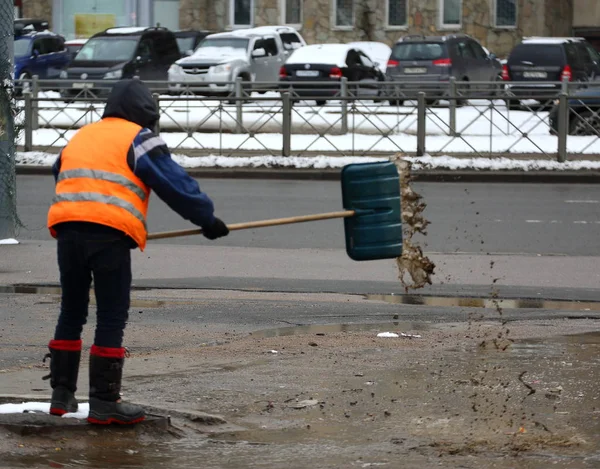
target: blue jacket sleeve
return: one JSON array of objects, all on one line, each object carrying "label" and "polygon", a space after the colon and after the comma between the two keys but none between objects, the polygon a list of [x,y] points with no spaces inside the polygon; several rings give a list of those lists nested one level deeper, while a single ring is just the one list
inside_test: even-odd
[{"label": "blue jacket sleeve", "polygon": [[52,173],[54,177],[56,184],[59,175],[61,164],[61,152],[52,166]]},{"label": "blue jacket sleeve", "polygon": [[197,182],[187,174],[183,168],[173,161],[166,143],[158,136],[148,129],[143,129],[135,138],[128,155],[128,162],[134,173],[138,177],[148,186],[173,210],[184,218],[201,227],[211,226],[215,221],[213,203],[209,197],[201,191]]}]

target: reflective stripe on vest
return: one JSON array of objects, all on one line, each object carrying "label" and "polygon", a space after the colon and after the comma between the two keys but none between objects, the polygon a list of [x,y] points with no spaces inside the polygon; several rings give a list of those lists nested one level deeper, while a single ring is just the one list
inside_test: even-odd
[{"label": "reflective stripe on vest", "polygon": [[142,201],[146,201],[147,195],[145,191],[136,184],[125,177],[118,174],[100,170],[82,169],[73,169],[60,172],[57,181],[58,182],[69,179],[86,178],[106,181],[118,184],[129,190],[139,197]]},{"label": "reflective stripe on vest", "polygon": [[75,193],[62,193],[55,195],[52,202],[54,203],[65,202],[98,202],[118,207],[127,211],[136,218],[143,224],[145,230],[147,230],[146,221],[144,215],[130,203],[117,197],[93,192],[79,192]]}]

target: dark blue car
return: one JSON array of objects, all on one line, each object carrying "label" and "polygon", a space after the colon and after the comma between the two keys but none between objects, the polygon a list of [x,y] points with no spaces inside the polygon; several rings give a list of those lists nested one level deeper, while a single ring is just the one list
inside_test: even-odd
[{"label": "dark blue car", "polygon": [[66,67],[69,61],[69,55],[64,43],[64,38],[56,34],[49,32],[35,32],[14,37],[14,76],[17,83],[22,80],[30,79],[33,75],[38,75],[40,79],[58,79],[61,71]]},{"label": "dark blue car", "polygon": [[[600,136],[600,81],[595,81],[589,83],[589,88],[577,91],[568,99],[569,118],[568,135],[577,135]],[[549,116],[550,120],[551,134],[558,134],[558,106],[555,105]]]}]

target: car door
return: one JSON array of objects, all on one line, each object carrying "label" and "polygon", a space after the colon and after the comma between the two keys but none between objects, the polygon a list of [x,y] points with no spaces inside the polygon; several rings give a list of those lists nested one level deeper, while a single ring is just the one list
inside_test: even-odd
[{"label": "car door", "polygon": [[264,38],[263,46],[267,52],[266,63],[267,70],[265,71],[266,81],[271,82],[277,82],[279,77],[279,70],[285,61],[283,60],[284,54],[282,48],[274,36]]},{"label": "car door", "polygon": [[592,80],[597,73],[596,69],[598,65],[594,62],[583,41],[575,44],[577,51],[582,63],[585,73],[586,81]]},{"label": "car door", "polygon": [[589,55],[592,62],[592,74],[589,80],[594,80],[595,78],[600,77],[600,54],[588,41],[584,42],[584,46]]},{"label": "car door", "polygon": [[[489,55],[477,41],[471,40],[470,44],[475,56],[475,58],[479,71],[478,73],[480,81],[487,82],[492,82],[496,81],[497,73],[498,75],[494,62]],[[488,89],[486,85],[481,85],[481,89]]]},{"label": "car door", "polygon": [[[458,53],[461,58],[462,66],[462,76],[456,77],[459,81],[465,78],[470,82],[481,81],[481,68],[475,56],[475,52],[471,46],[471,42],[468,38],[463,38],[456,41]],[[480,86],[471,84],[468,86],[472,90],[476,90]]]},{"label": "car door", "polygon": [[54,37],[49,40],[51,49],[50,51],[49,49],[47,74],[48,78],[58,78],[61,72],[67,64],[69,60],[68,58],[68,54],[65,48],[63,39],[59,37]]},{"label": "car door", "polygon": [[[261,38],[255,41],[252,50],[251,54],[252,68],[255,76],[253,81],[260,82],[265,82],[269,81],[269,67],[270,61],[267,55],[265,39]],[[261,55],[254,55],[259,54]]]},{"label": "car door", "polygon": [[155,65],[152,60],[155,56],[152,40],[148,37],[142,37],[138,45],[134,59],[135,63],[135,70],[134,75],[136,75],[142,80],[152,80],[156,78]]},{"label": "car door", "polygon": [[571,81],[575,82],[579,82],[588,81],[583,59],[580,54],[575,43],[566,43],[564,46],[567,59],[567,62],[571,69],[572,79]]},{"label": "car door", "polygon": [[154,65],[153,70],[154,79],[158,81],[168,81],[168,69],[175,61],[179,59],[180,55],[176,40],[170,33],[163,33],[155,34],[150,36],[153,43],[152,49],[154,54],[153,61]]},{"label": "car door", "polygon": [[48,38],[38,38],[34,40],[32,48],[32,58],[30,62],[31,66],[30,67],[32,75],[37,75],[41,79],[47,78],[47,71],[48,57],[47,50],[49,45],[48,42]]},{"label": "car door", "polygon": [[360,96],[375,97],[379,94],[379,87],[378,74],[374,63],[364,52],[359,50],[358,53],[361,63],[360,67],[362,77],[360,81]]}]

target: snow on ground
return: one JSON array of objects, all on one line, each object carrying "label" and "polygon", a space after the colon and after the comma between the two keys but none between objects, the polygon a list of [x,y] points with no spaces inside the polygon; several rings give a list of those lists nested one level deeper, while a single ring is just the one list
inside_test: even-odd
[{"label": "snow on ground", "polygon": [[0,245],[14,245],[19,244],[18,240],[17,240],[13,238],[10,238],[6,239],[0,239]]},{"label": "snow on ground", "polygon": [[[172,158],[185,168],[287,168],[310,169],[337,169],[353,163],[364,163],[389,160],[385,157],[338,157],[326,156],[304,157],[259,156],[245,157],[210,156],[202,157],[192,157],[175,153]],[[545,170],[560,171],[589,170],[600,170],[600,161],[577,160],[561,163],[549,160],[516,160],[508,158],[458,158],[446,156],[424,156],[422,157],[405,157],[405,159],[412,162],[415,169],[476,170],[515,170],[522,171]],[[17,165],[38,166],[51,166],[58,156],[54,153],[34,152],[18,152],[16,156]]]},{"label": "snow on ground", "polygon": [[[31,413],[37,412],[49,414],[50,410],[50,402],[24,402],[19,404],[4,404],[0,405],[0,414]],[[64,414],[61,418],[69,418],[86,419],[89,413],[89,403],[79,403],[77,412]]]},{"label": "snow on ground", "polygon": [[[336,102],[320,107],[311,106],[312,102],[297,104],[292,114],[291,150],[295,153],[306,151],[338,152],[344,154],[367,154],[371,152],[414,152],[417,144],[417,118],[415,104],[407,101],[406,106],[392,107],[386,104],[363,101],[349,106],[348,133],[342,135],[341,112],[340,104]],[[276,101],[254,101],[243,106],[243,125],[246,132],[240,134],[236,127],[236,106],[224,104],[220,109],[218,101],[207,99],[201,101],[165,96],[161,104],[162,113],[160,123],[162,137],[173,150],[197,149],[220,150],[226,153],[238,150],[258,150],[268,154],[280,154],[283,144],[281,104]],[[431,153],[511,153],[556,154],[559,138],[550,134],[549,112],[509,111],[500,99],[494,103],[496,107],[490,110],[488,101],[472,100],[471,105],[456,109],[456,117],[458,137],[449,136],[450,110],[446,107],[429,108],[426,122],[426,150]],[[53,147],[65,145],[78,128],[101,118],[103,106],[83,103],[66,104],[61,101],[40,101],[39,106],[39,130],[34,131],[33,144],[38,147]],[[600,139],[594,136],[568,136],[567,149],[570,154],[600,154]],[[48,98],[57,97],[56,93],[45,93]]]}]

